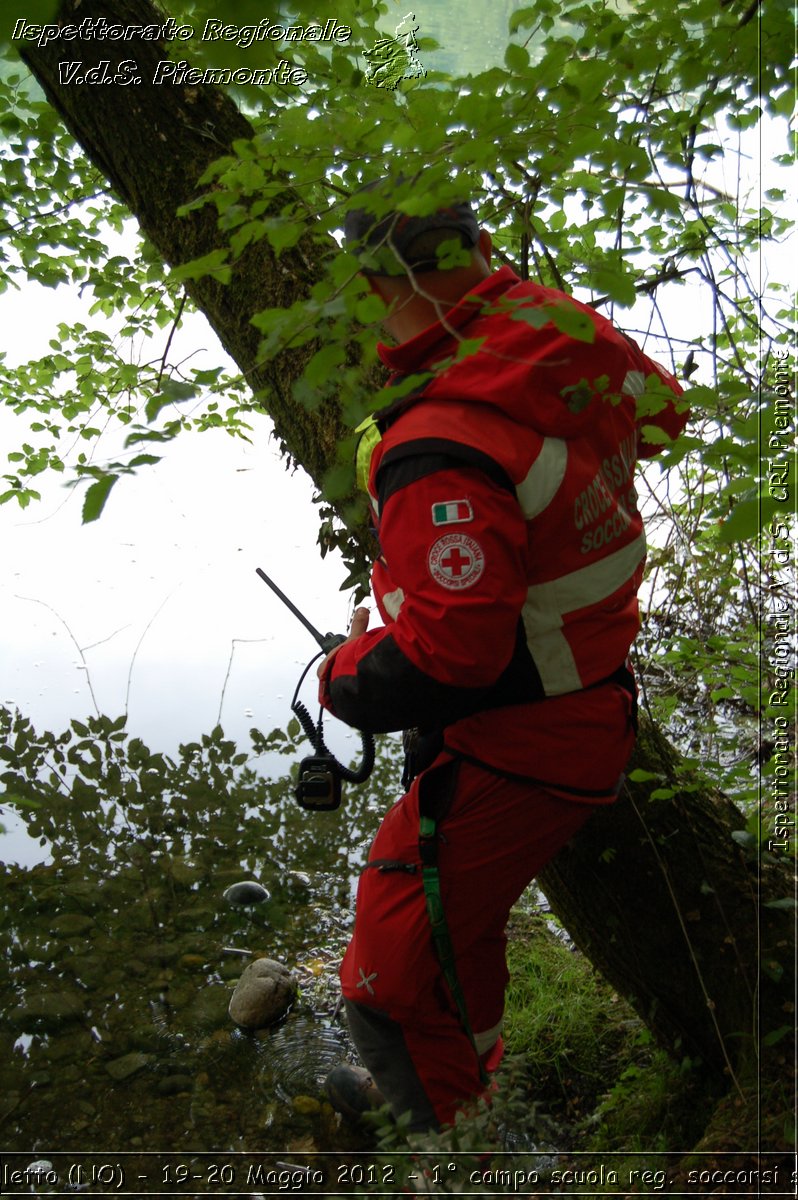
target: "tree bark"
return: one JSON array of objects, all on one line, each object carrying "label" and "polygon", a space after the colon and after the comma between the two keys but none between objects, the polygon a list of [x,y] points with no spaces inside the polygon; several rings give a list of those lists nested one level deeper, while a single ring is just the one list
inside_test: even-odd
[{"label": "tree bark", "polygon": [[[676,784],[672,797],[651,799],[651,784],[631,784],[618,804],[597,813],[579,836],[545,871],[540,882],[575,941],[622,994],[630,998],[659,1041],[678,1055],[701,1059],[708,1069],[734,1076],[754,1065],[758,1033],[791,1025],[791,914],[761,904],[792,894],[786,869],[748,859],[731,835],[745,824],[739,812],[721,796]],[[75,42],[55,41],[43,48],[28,43],[21,53],[72,133],[113,186],[166,262],[180,264],[223,244],[210,207],[178,219],[175,210],[197,195],[197,181],[211,162],[253,131],[226,93],[212,86],[155,88],[151,85],[155,64],[168,53],[157,43],[79,42],[84,64],[135,57],[144,83],[123,88],[62,85],[57,62],[76,58]],[[247,250],[226,287],[205,278],[189,284],[190,294],[257,392],[265,392],[279,439],[319,486],[343,429],[333,404],[311,415],[291,400],[291,385],[301,370],[307,353],[286,354],[275,364],[258,364],[258,335],[249,318],[267,305],[293,303],[312,285],[322,249],[312,238],[277,261],[265,240]],[[102,16],[124,24],[162,23],[162,15],[146,0],[65,0],[58,13],[62,23]],[[675,780],[675,753],[645,723],[633,764]]]},{"label": "tree bark", "polygon": [[[543,872],[538,882],[570,935],[606,978],[631,1002],[661,1045],[679,1058],[699,1059],[705,1068],[733,1078],[756,1071],[761,1036],[792,1025],[792,917],[787,910],[766,906],[792,894],[792,881],[786,868],[740,846],[731,835],[746,828],[744,816],[726,797],[702,785],[695,789],[677,776],[678,754],[647,719],[643,721],[628,773],[641,769],[660,776],[664,783],[626,783],[617,804],[597,811],[579,835]],[[673,796],[652,799],[652,790],[673,789]]]}]

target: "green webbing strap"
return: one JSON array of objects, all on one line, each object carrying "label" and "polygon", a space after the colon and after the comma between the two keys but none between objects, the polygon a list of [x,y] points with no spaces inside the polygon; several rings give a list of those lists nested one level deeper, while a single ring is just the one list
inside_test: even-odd
[{"label": "green webbing strap", "polygon": [[446,980],[456,1004],[462,1025],[477,1057],[481,1081],[487,1084],[488,1078],[478,1052],[473,1032],[468,1017],[465,999],[457,973],[454,951],[449,932],[440,891],[440,880],[437,863],[436,821],[428,816],[420,816],[419,842],[422,865],[422,880],[435,948]]}]

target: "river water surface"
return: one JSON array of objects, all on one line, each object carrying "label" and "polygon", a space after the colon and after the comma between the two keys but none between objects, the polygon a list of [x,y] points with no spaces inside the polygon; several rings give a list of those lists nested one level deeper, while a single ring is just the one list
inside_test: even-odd
[{"label": "river water surface", "polygon": [[[338,1014],[337,968],[352,921],[354,885],[380,814],[392,797],[395,750],[384,746],[371,786],[349,789],[337,813],[309,813],[296,806],[289,777],[270,782],[254,772],[220,730],[171,758],[152,752],[105,719],[76,724],[59,738],[36,734],[22,717],[2,711],[1,774],[31,836],[40,840],[45,861],[29,867],[0,863],[0,947],[5,968],[0,985],[0,1145],[33,1161],[58,1151],[213,1153],[293,1152],[356,1149],[365,1137],[341,1126],[324,1099],[323,1079],[332,1066],[352,1052]],[[295,972],[300,988],[297,1002],[278,1025],[252,1033],[238,1029],[228,1015],[228,999],[244,967],[256,956],[275,958]],[[269,899],[242,908],[223,897],[230,884],[254,878],[267,889]],[[304,753],[285,738],[283,748],[295,759]]]}]

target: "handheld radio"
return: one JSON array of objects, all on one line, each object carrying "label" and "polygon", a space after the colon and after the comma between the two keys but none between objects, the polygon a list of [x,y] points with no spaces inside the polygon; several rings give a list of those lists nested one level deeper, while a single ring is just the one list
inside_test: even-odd
[{"label": "handheld radio", "polygon": [[[316,655],[302,673],[291,704],[291,708],[317,753],[300,761],[298,778],[294,793],[299,805],[308,811],[332,811],[340,806],[343,780],[354,783],[362,783],[369,777],[373,768],[375,752],[373,737],[369,734],[361,732],[363,759],[360,767],[355,771],[343,766],[328,749],[323,741],[322,726],[323,710],[320,709],[318,722],[314,723],[309,711],[298,699],[299,690],[310,668],[321,655]],[[346,640],[344,635],[331,633],[321,634],[263,570],[258,566],[256,573],[300,621],[311,634],[325,655]]]}]

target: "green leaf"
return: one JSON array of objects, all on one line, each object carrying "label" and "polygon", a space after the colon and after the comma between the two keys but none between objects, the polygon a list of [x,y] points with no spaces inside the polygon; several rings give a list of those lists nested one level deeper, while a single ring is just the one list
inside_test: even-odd
[{"label": "green leaf", "polygon": [[558,330],[577,340],[592,343],[595,339],[596,331],[594,323],[588,313],[568,302],[564,302],[546,306],[546,310],[551,320]]},{"label": "green leaf", "polygon": [[529,7],[520,9],[511,14],[509,21],[509,34],[514,34],[521,28],[531,26],[538,20],[539,14],[537,9],[533,7]]},{"label": "green leaf", "polygon": [[325,498],[334,501],[344,498],[352,492],[355,482],[355,473],[353,465],[348,463],[334,465],[324,476],[322,490]]},{"label": "green leaf", "polygon": [[658,426],[650,424],[642,424],[640,427],[640,437],[642,442],[647,445],[660,446],[668,446],[673,440],[671,436],[662,428]]},{"label": "green leaf", "polygon": [[541,329],[550,322],[550,316],[547,307],[538,305],[526,305],[515,308],[510,315],[512,320],[522,321],[537,329]]},{"label": "green leaf", "polygon": [[340,345],[328,345],[319,350],[310,360],[306,366],[304,374],[306,382],[312,387],[322,388],[326,391],[335,369],[345,361],[345,349]]},{"label": "green leaf", "polygon": [[147,454],[140,454],[133,457],[127,465],[132,468],[147,465],[154,465],[161,461],[161,457]]},{"label": "green leaf", "polygon": [[156,393],[150,398],[145,407],[145,415],[148,423],[152,423],[163,408],[172,403],[180,403],[194,398],[197,394],[197,388],[192,384],[182,381],[167,379],[162,382],[160,391]]},{"label": "green leaf", "polygon": [[170,279],[178,282],[197,279],[206,276],[210,276],[221,283],[228,283],[232,275],[232,269],[228,263],[229,251],[225,248],[219,248],[205,255],[172,269]]},{"label": "green leaf", "polygon": [[634,278],[630,273],[621,269],[615,269],[600,266],[591,271],[591,285],[601,292],[605,292],[612,300],[626,307],[630,307],[635,304],[637,297]]},{"label": "green leaf", "polygon": [[719,540],[725,544],[754,541],[763,527],[768,523],[773,515],[779,508],[778,502],[770,497],[755,497],[741,501],[736,504],[730,516],[722,523],[719,533]]},{"label": "green leaf", "polygon": [[484,336],[479,338],[465,339],[459,340],[455,360],[459,362],[464,360],[476,354],[487,339]]},{"label": "green leaf", "polygon": [[786,1025],[770,1032],[762,1037],[762,1045],[768,1047],[774,1046],[787,1037],[795,1033],[792,1025]]},{"label": "green leaf", "polygon": [[755,849],[758,843],[755,835],[747,830],[733,830],[731,836],[733,840],[744,849],[750,851]]},{"label": "green leaf", "polygon": [[764,959],[759,966],[763,974],[776,983],[780,982],[784,974],[784,967],[778,961]]},{"label": "green leaf", "polygon": [[30,797],[23,796],[10,792],[4,792],[2,796],[3,804],[11,805],[17,808],[35,809],[40,807],[40,802]]},{"label": "green leaf", "polygon": [[89,487],[85,496],[82,511],[82,522],[86,524],[97,520],[102,512],[111,490],[118,480],[119,476],[111,474],[105,474]]},{"label": "green leaf", "polygon": [[523,47],[514,43],[510,43],[507,47],[505,52],[504,61],[509,70],[518,73],[524,72],[528,69],[530,60],[528,51]]}]

